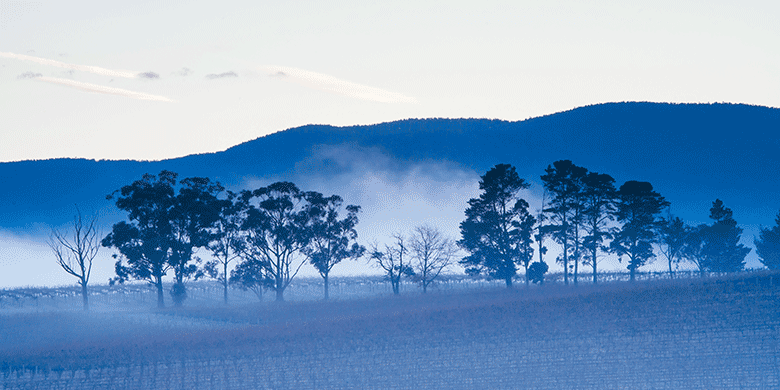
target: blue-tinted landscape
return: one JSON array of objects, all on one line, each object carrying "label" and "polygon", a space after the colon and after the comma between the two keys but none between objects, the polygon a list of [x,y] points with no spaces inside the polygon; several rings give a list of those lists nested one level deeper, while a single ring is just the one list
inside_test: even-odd
[{"label": "blue-tinted landscape", "polygon": [[68,274],[54,259],[80,225],[83,238],[96,245],[95,271],[81,287],[11,284],[0,292],[0,366],[4,388],[513,388],[768,389],[780,386],[778,298],[780,294],[777,182],[780,109],[736,104],[677,104],[630,102],[595,105],[519,122],[479,119],[413,119],[352,128],[312,125],[282,131],[219,152],[153,162],[62,159],[0,163],[0,227],[7,236],[53,244],[44,265],[75,284],[80,270]]}]

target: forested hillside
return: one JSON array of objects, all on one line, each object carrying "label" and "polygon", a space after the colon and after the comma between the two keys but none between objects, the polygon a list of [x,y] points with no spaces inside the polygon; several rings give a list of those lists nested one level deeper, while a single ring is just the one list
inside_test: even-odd
[{"label": "forested hillside", "polygon": [[[703,214],[712,198],[725,197],[735,210],[750,210],[751,215],[743,222],[760,224],[758,216],[775,214],[779,206],[769,202],[780,189],[780,182],[766,179],[765,173],[780,170],[779,146],[780,110],[766,107],[724,104],[611,103],[583,107],[564,112],[517,122],[481,119],[411,119],[366,126],[334,127],[326,125],[309,125],[268,135],[218,153],[195,155],[156,162],[75,160],[69,159],[0,163],[0,227],[13,230],[28,229],[35,223],[60,224],[72,219],[73,203],[88,209],[110,210],[111,203],[104,200],[106,195],[146,173],[156,173],[166,168],[183,176],[204,176],[217,180],[229,188],[242,185],[249,180],[288,179],[305,188],[313,180],[326,181],[341,174],[364,174],[362,167],[401,173],[421,164],[437,163],[475,175],[498,163],[509,163],[518,167],[520,176],[537,183],[539,174],[552,161],[568,159],[597,172],[608,172],[619,181],[633,179],[650,181],[667,197],[679,205],[678,213],[684,215],[691,207]],[[438,173],[429,169],[420,173],[434,176]],[[705,203],[694,205],[701,198]]]}]

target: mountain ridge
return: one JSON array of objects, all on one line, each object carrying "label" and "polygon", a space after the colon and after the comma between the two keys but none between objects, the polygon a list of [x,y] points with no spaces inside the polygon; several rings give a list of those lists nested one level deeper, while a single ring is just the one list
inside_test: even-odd
[{"label": "mountain ridge", "polygon": [[[495,164],[507,162],[517,166],[521,176],[537,181],[546,166],[556,160],[567,159],[594,171],[612,174],[618,181],[631,179],[651,181],[655,186],[674,188],[699,187],[705,194],[721,191],[755,198],[757,193],[768,195],[780,193],[780,186],[762,179],[763,171],[779,171],[780,161],[776,153],[780,148],[780,109],[753,105],[737,104],[623,102],[588,105],[557,113],[513,122],[498,119],[454,118],[409,119],[357,126],[305,125],[266,135],[234,146],[220,152],[196,154],[159,161],[73,159],[67,158],[0,163],[0,180],[7,185],[0,195],[0,228],[23,228],[31,223],[63,223],[71,217],[73,204],[85,203],[102,208],[106,207],[105,195],[141,177],[142,173],[156,173],[165,168],[180,173],[181,177],[208,176],[228,186],[238,186],[249,178],[262,181],[283,177],[294,179],[318,175],[324,178],[347,174],[381,156],[392,164],[389,169],[403,170],[427,162],[448,162],[458,169],[481,174]],[[344,162],[350,155],[363,156],[366,161]],[[690,190],[683,195],[675,200],[690,201]],[[687,177],[677,170],[689,170]]]}]

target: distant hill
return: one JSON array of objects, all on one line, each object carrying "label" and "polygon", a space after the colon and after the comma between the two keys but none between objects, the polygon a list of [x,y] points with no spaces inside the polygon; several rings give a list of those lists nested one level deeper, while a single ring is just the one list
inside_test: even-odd
[{"label": "distant hill", "polygon": [[[217,153],[202,154],[161,161],[98,161],[79,159],[61,159],[0,163],[0,228],[21,232],[42,225],[64,223],[72,217],[74,203],[85,209],[104,209],[108,215],[115,213],[105,195],[141,177],[144,172],[156,173],[163,169],[179,172],[181,176],[208,176],[230,187],[279,179],[292,180],[306,190],[308,182],[326,183],[331,179],[381,169],[387,172],[405,172],[416,166],[442,165],[475,177],[498,163],[512,163],[527,180],[538,182],[544,168],[555,160],[568,159],[593,171],[612,174],[620,184],[627,180],[646,180],[671,201],[676,212],[705,220],[712,201],[718,196],[734,211],[737,222],[770,224],[780,205],[780,109],[736,104],[677,104],[630,102],[600,104],[516,122],[482,119],[411,119],[365,126],[336,127],[325,125],[308,125],[264,136]],[[436,171],[423,169],[420,175],[437,175]]]}]

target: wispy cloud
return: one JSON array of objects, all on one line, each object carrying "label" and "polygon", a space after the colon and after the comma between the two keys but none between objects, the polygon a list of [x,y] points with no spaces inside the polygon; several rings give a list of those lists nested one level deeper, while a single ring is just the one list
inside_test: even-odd
[{"label": "wispy cloud", "polygon": [[36,78],[42,76],[42,74],[28,71],[29,72],[26,72],[17,76],[17,80],[18,79]]},{"label": "wispy cloud", "polygon": [[192,70],[188,68],[184,67],[179,71],[174,73],[180,76],[187,76],[192,73]]},{"label": "wispy cloud", "polygon": [[309,87],[358,99],[387,103],[417,103],[417,99],[393,92],[344,80],[328,75],[290,67],[270,66],[262,69],[271,76],[287,79],[296,83]]},{"label": "wispy cloud", "polygon": [[138,74],[137,76],[141,78],[152,79],[157,79],[160,77],[159,74],[155,73],[150,71],[151,72],[143,72]]},{"label": "wispy cloud", "polygon": [[0,57],[9,58],[34,62],[45,65],[54,66],[72,70],[84,71],[96,74],[114,77],[136,78],[139,72],[134,72],[122,70],[112,70],[93,66],[73,64],[66,63],[49,59],[7,52],[0,52]]},{"label": "wispy cloud", "polygon": [[36,80],[73,87],[84,91],[114,95],[123,96],[136,99],[170,102],[174,102],[175,101],[166,97],[131,91],[123,89],[110,87],[64,79],[47,77],[35,77]]},{"label": "wispy cloud", "polygon": [[231,71],[227,72],[226,72],[218,74],[209,74],[205,76],[205,78],[210,79],[214,79],[232,77],[238,77],[238,76],[235,72]]}]

